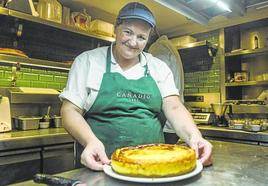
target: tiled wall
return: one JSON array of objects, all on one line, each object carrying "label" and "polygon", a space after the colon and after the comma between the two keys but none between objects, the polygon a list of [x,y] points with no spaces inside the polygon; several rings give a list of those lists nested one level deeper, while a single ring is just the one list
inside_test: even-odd
[{"label": "tiled wall", "polygon": [[[22,51],[32,58],[54,61],[60,63],[67,61],[73,61],[75,57],[84,51],[95,48],[98,46],[109,45],[110,42],[89,37],[58,29],[37,23],[20,20],[12,18],[13,17],[0,16],[0,48],[14,48]],[[68,72],[60,70],[30,67],[22,67],[17,74],[16,86],[63,89],[67,80]],[[4,87],[11,86],[11,66],[6,66],[2,63],[0,63],[0,87]],[[22,36],[17,38],[16,34],[16,29],[20,23],[23,25]]]},{"label": "tiled wall", "polygon": [[[22,67],[17,73],[17,77],[16,86],[27,87],[49,88],[57,89],[60,90],[64,88],[67,81],[68,72],[54,71],[47,69],[42,69],[28,68]],[[0,65],[0,87],[10,87],[11,85],[11,76],[12,78],[11,66],[6,66]]]},{"label": "tiled wall", "polygon": [[[203,56],[202,52],[196,51],[190,51],[187,61],[182,61],[183,63],[185,74],[185,94],[202,93],[219,93],[220,91],[220,59],[218,53],[217,53],[216,57],[212,58],[206,57]],[[214,31],[212,32],[193,35],[194,38],[197,38],[198,41],[207,40],[214,44],[218,44],[219,39],[219,33],[218,31]]]}]

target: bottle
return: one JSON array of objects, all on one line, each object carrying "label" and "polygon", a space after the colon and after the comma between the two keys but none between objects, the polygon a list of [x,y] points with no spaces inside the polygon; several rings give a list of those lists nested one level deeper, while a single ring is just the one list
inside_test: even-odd
[{"label": "bottle", "polygon": [[254,36],[254,49],[258,49],[259,47],[259,41],[258,36]]}]

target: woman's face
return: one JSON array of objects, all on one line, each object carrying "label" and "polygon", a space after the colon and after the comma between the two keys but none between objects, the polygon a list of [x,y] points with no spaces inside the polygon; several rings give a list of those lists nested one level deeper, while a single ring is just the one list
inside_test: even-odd
[{"label": "woman's face", "polygon": [[116,38],[116,46],[115,46],[117,54],[119,54],[121,58],[128,59],[132,59],[136,57],[142,52],[146,45],[150,36],[151,28],[148,24],[143,21],[139,20],[131,20],[129,21],[123,21],[123,23],[117,26],[115,30]]}]

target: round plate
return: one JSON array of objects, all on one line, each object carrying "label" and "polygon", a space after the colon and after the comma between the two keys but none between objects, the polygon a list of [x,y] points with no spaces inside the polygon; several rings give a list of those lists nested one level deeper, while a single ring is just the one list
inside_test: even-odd
[{"label": "round plate", "polygon": [[159,183],[172,182],[186,179],[194,176],[198,174],[202,171],[203,167],[202,163],[199,161],[197,161],[196,167],[193,171],[186,174],[181,175],[177,176],[170,177],[154,178],[135,177],[125,176],[126,175],[121,175],[113,171],[110,165],[106,165],[104,166],[104,170],[105,174],[117,179],[126,181],[142,183]]}]

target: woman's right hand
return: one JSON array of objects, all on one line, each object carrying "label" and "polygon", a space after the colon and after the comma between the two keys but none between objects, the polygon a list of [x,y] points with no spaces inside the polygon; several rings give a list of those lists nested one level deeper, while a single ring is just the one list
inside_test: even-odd
[{"label": "woman's right hand", "polygon": [[103,170],[103,165],[106,164],[110,164],[110,161],[107,156],[105,152],[105,148],[102,142],[97,139],[93,141],[92,141],[86,145],[86,146],[81,155],[81,163],[85,166],[93,170],[97,170],[99,171]]}]

